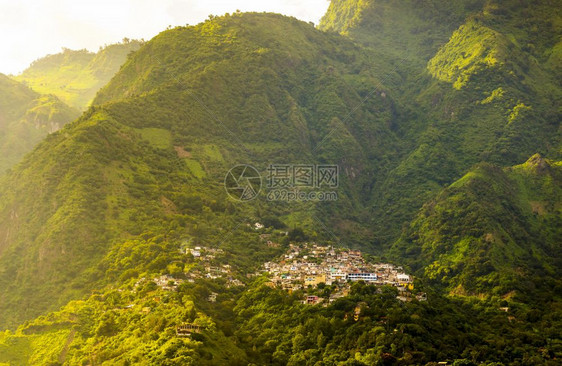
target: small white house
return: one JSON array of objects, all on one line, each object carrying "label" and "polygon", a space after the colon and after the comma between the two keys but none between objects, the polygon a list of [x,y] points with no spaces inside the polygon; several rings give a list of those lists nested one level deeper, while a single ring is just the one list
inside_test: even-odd
[{"label": "small white house", "polygon": [[199,247],[195,247],[194,249],[190,249],[190,251],[193,256],[193,257],[198,258],[201,256],[201,248]]}]

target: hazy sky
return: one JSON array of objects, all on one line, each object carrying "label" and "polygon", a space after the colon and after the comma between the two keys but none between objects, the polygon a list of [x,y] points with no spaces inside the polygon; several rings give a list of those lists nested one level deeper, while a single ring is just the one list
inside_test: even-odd
[{"label": "hazy sky", "polygon": [[4,0],[0,0],[0,73],[17,74],[27,67],[34,60],[48,54],[59,53],[62,47],[95,51],[101,46],[119,41],[125,37],[148,40],[170,25],[196,24],[206,19],[209,14],[220,15],[238,10],[245,11],[270,11],[292,16],[307,21],[312,21],[317,24],[329,5],[329,0],[178,0]]}]

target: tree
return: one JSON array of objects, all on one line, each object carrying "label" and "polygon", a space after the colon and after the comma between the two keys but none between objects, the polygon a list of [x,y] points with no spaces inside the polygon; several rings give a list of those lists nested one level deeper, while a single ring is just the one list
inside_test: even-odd
[{"label": "tree", "polygon": [[293,228],[293,229],[289,231],[288,237],[290,241],[301,242],[303,242],[307,240],[308,238],[304,232],[303,229],[296,227],[298,228]]}]

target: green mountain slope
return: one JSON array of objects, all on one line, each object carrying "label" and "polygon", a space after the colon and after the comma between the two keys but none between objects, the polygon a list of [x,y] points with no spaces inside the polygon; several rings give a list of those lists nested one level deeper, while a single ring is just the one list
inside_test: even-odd
[{"label": "green mountain slope", "polygon": [[419,67],[423,65],[448,39],[451,32],[461,24],[467,16],[479,10],[484,2],[483,0],[456,0],[445,2],[437,0],[414,1],[416,0],[396,1],[362,0],[333,0],[320,23],[319,28],[326,31],[332,31],[345,34],[358,41],[375,49],[383,49],[398,60],[404,60],[406,64],[412,63]]},{"label": "green mountain slope", "polygon": [[[121,287],[95,293],[83,301],[72,301],[60,310],[27,322],[15,331],[0,332],[0,363],[33,365],[56,364],[218,365],[270,364],[275,365],[341,364],[364,365],[436,365],[437,361],[463,365],[506,365],[533,364],[556,365],[562,352],[562,344],[558,332],[561,322],[557,310],[558,303],[544,305],[544,313],[517,303],[510,303],[509,314],[497,308],[506,302],[497,300],[470,303],[442,297],[430,292],[428,301],[402,302],[396,298],[397,290],[388,286],[377,288],[360,283],[353,284],[349,295],[325,307],[302,304],[304,290],[290,294],[280,289],[273,289],[264,285],[265,278],[259,278],[245,289],[225,288],[221,283],[201,280],[193,284],[184,283],[173,292],[160,289],[153,281],[123,281]],[[200,327],[187,338],[177,334],[177,326],[190,324]],[[215,303],[206,300],[211,291],[220,291]],[[330,286],[317,291],[330,293]]]},{"label": "green mountain slope", "polygon": [[38,93],[55,95],[66,103],[82,111],[90,104],[98,90],[102,87],[115,75],[130,53],[136,51],[143,42],[126,40],[122,43],[114,44],[100,49],[96,54],[85,50],[75,51],[66,48],[61,53],[47,56],[35,61],[15,79],[24,83]]},{"label": "green mountain slope", "polygon": [[[157,36],[133,55],[108,85],[101,90],[93,106],[79,119],[58,133],[51,135],[12,173],[0,185],[0,285],[6,290],[0,301],[3,326],[16,324],[87,292],[93,287],[117,279],[128,269],[141,273],[148,268],[161,270],[166,258],[173,258],[182,239],[191,237],[209,244],[234,245],[233,250],[241,251],[243,236],[225,235],[251,217],[278,215],[289,221],[305,217],[298,226],[314,223],[314,217],[332,215],[354,223],[360,214],[362,187],[387,159],[391,159],[397,139],[392,127],[394,118],[392,98],[383,96],[353,111],[354,120],[347,119],[349,105],[359,104],[362,91],[379,84],[372,74],[373,64],[368,54],[341,36],[324,34],[308,24],[278,15],[236,14],[210,20],[198,26],[172,29]],[[338,163],[343,172],[340,184],[345,198],[319,210],[315,204],[268,204],[263,201],[236,206],[228,200],[223,185],[226,171],[238,163],[252,163],[265,174],[268,163]],[[118,250],[127,240],[151,238],[161,234],[169,245],[161,253],[164,258],[130,268],[115,263],[130,262],[126,257],[105,262],[103,257]],[[330,149],[313,147],[335,127],[339,130],[331,137]],[[372,136],[377,136],[377,144],[368,143]],[[355,232],[357,238],[367,235]],[[241,263],[252,259],[241,257]]]},{"label": "green mountain slope", "polygon": [[397,256],[405,258],[427,278],[437,284],[444,286],[454,293],[464,295],[490,294],[513,297],[526,301],[533,300],[546,301],[561,288],[559,273],[562,268],[562,210],[562,175],[561,164],[544,159],[537,154],[521,165],[503,169],[487,164],[480,165],[453,184],[424,206],[401,241],[396,244]]},{"label": "green mountain slope", "polygon": [[[85,301],[73,301],[60,310],[29,322],[15,333],[0,333],[0,362],[25,365],[67,364],[71,365],[87,363],[94,364],[179,365],[190,365],[242,364],[246,358],[244,352],[233,343],[233,339],[226,337],[211,318],[197,309],[191,297],[185,294],[178,296],[145,284],[136,291],[131,288],[115,290],[93,295]],[[201,328],[200,333],[196,333],[191,337],[176,337],[176,327],[186,321]]]},{"label": "green mountain slope", "polygon": [[34,92],[24,85],[13,80],[0,73],[0,173],[4,172],[20,161],[24,154],[32,150],[44,136],[57,130],[78,116],[79,112],[68,106],[52,95],[41,95]]},{"label": "green mountain slope", "polygon": [[407,133],[402,141],[403,157],[372,190],[373,224],[376,236],[396,237],[421,205],[444,187],[462,176],[473,164],[484,161],[505,166],[520,164],[537,151],[556,160],[560,159],[560,102],[562,94],[559,71],[555,63],[562,24],[560,11],[548,1],[503,2],[457,1],[444,3],[433,1],[333,1],[321,24],[321,28],[341,32],[366,45],[393,55],[395,68],[401,79],[392,78],[387,86],[394,90],[399,104],[409,106],[410,112],[399,123]]}]

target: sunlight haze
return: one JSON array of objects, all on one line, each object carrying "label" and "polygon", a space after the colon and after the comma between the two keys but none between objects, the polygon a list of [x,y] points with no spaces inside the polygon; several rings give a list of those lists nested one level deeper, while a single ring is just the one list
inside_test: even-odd
[{"label": "sunlight haze", "polygon": [[274,12],[295,17],[302,20],[318,23],[330,3],[326,0],[270,0],[266,1],[248,0],[233,1],[215,0],[198,1],[192,0],[100,0],[96,1],[48,0],[26,0],[20,1],[0,0],[0,45],[4,51],[0,60],[0,73],[16,74],[22,71],[33,61],[46,55],[60,52],[61,48],[97,50],[100,46],[121,41],[124,37],[149,40],[170,25],[174,26],[189,24],[193,25],[205,20],[210,15],[221,15],[237,11],[260,11]]}]

